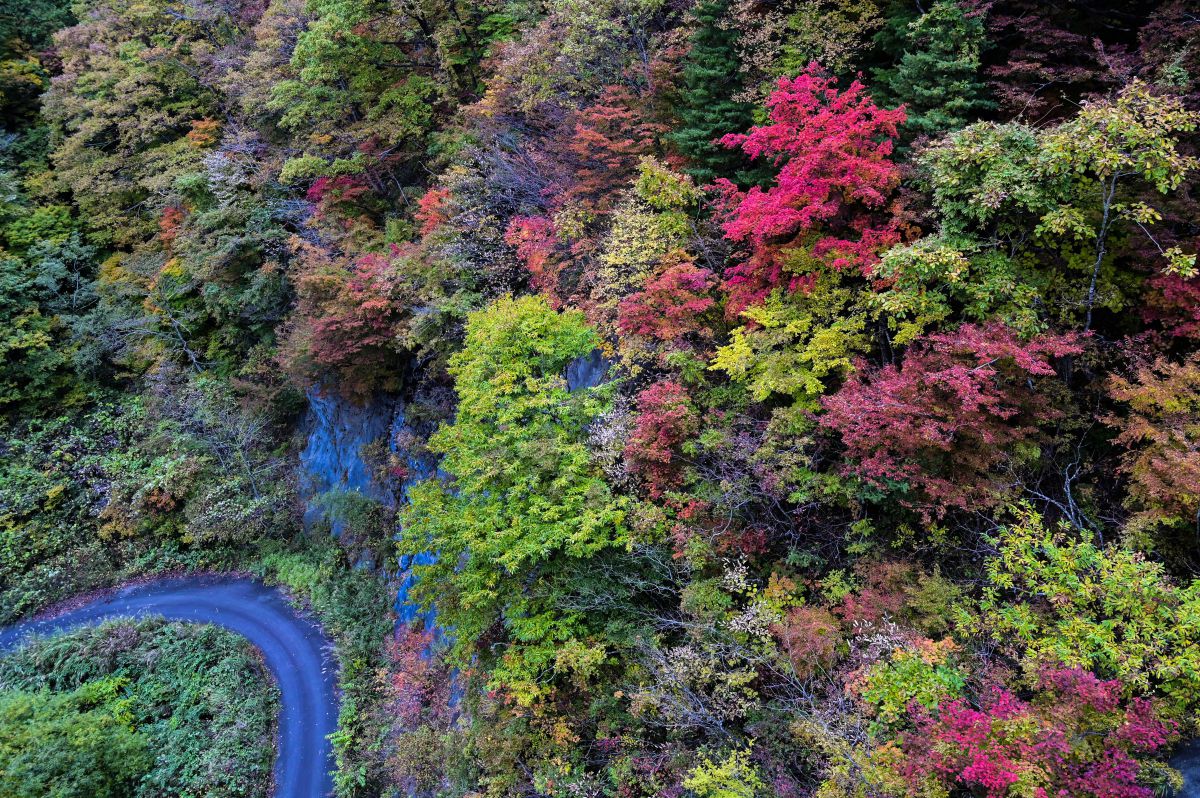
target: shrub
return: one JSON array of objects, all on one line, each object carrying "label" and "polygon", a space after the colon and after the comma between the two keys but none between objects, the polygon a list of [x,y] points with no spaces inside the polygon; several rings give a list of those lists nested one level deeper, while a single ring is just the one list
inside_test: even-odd
[{"label": "shrub", "polygon": [[[118,621],[30,643],[0,662],[0,795],[75,796],[105,795],[150,798],[184,795],[249,798],[267,798],[271,781],[278,693],[252,647],[241,636],[213,627],[150,620]],[[16,755],[5,742],[16,740]],[[19,782],[14,786],[4,782],[11,776]]]}]

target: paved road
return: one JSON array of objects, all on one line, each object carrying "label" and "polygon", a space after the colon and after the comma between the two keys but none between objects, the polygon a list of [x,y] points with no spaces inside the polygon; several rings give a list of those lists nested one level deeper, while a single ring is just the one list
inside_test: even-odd
[{"label": "paved road", "polygon": [[316,623],[296,613],[279,591],[249,579],[219,576],[194,576],[162,580],[128,587],[50,619],[0,628],[0,652],[11,648],[30,633],[42,634],[90,624],[113,617],[161,616],[172,620],[214,624],[240,634],[261,650],[265,663],[276,680],[281,693],[281,712],[278,724],[278,755],[275,765],[276,798],[318,798],[332,791],[332,748],[326,736],[335,730],[337,717],[336,670],[327,639]]},{"label": "paved road", "polygon": [[[32,621],[0,629],[0,653],[13,647],[31,633],[43,634],[96,623],[107,618],[161,615],[172,620],[215,624],[244,636],[260,650],[281,691],[282,709],[279,721],[278,757],[275,764],[276,798],[318,798],[332,792],[332,750],[326,736],[335,730],[337,713],[335,664],[329,652],[329,641],[314,622],[297,614],[279,592],[250,579],[216,576],[195,576],[160,580],[123,589],[48,620]],[[1200,798],[1200,739],[1182,747],[1170,764],[1184,772],[1185,784],[1177,798]]]}]

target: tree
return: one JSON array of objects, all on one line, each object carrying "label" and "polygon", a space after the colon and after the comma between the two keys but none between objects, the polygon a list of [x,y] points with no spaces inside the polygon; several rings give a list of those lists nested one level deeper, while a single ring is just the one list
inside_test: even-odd
[{"label": "tree", "polygon": [[1200,355],[1194,353],[1183,363],[1174,363],[1162,358],[1140,366],[1132,378],[1115,376],[1110,380],[1109,394],[1127,408],[1125,415],[1111,415],[1104,420],[1118,431],[1115,442],[1126,449],[1121,468],[1130,481],[1127,504],[1139,510],[1130,523],[1134,529],[1145,529],[1157,524],[1200,529]]},{"label": "tree", "polygon": [[1192,621],[1200,609],[1200,581],[1181,586],[1168,577],[1162,565],[1123,545],[1099,545],[1091,536],[1065,524],[1050,526],[1027,505],[1018,508],[1014,522],[1003,527],[995,539],[996,553],[986,564],[987,581],[978,615],[965,626],[997,642],[1032,672],[1040,666],[1066,666],[1086,668],[1103,678],[1119,680],[1124,695],[1165,697],[1171,716],[1189,716],[1200,698],[1200,650],[1197,627]]},{"label": "tree", "polygon": [[865,51],[870,49],[872,34],[885,23],[879,4],[873,0],[801,0],[787,5],[794,10],[784,19],[777,73],[785,76],[797,74],[814,61],[835,75],[845,76],[854,74]]},{"label": "tree", "polygon": [[894,68],[880,72],[876,77],[890,103],[903,105],[907,118],[902,128],[907,140],[923,134],[932,136],[962,127],[995,105],[985,98],[985,86],[980,77],[980,55],[986,40],[984,21],[985,10],[967,10],[956,0],[940,0],[907,27],[905,51]]},{"label": "tree", "polygon": [[58,329],[53,317],[43,314],[39,306],[40,293],[35,286],[36,278],[24,261],[18,258],[0,255],[0,392],[0,407],[7,407],[23,402],[44,400],[54,397],[61,385],[62,371],[67,359],[55,345]]},{"label": "tree", "polygon": [[[977,123],[954,133],[920,157],[946,234],[977,239],[987,250],[1000,251],[1015,262],[1023,256],[1037,255],[1036,267],[1023,275],[1012,273],[1010,280],[1040,286],[1044,300],[1072,308],[1062,315],[1069,320],[1082,307],[1084,332],[1092,329],[1096,306],[1118,309],[1127,298],[1120,292],[1130,277],[1111,251],[1114,234],[1142,236],[1162,257],[1164,275],[1189,278],[1196,274],[1195,253],[1160,244],[1149,228],[1163,216],[1143,198],[1174,193],[1200,161],[1184,151],[1182,135],[1196,129],[1197,116],[1174,97],[1156,94],[1145,84],[1134,80],[1115,97],[1087,103],[1075,118],[1041,132],[1023,124]],[[1070,288],[1076,269],[1090,274],[1083,296]],[[1057,294],[1043,295],[1047,287]]]},{"label": "tree", "polygon": [[1200,338],[1200,278],[1186,279],[1178,275],[1168,274],[1159,274],[1151,277],[1148,283],[1149,291],[1142,313],[1143,319],[1148,323],[1160,325],[1170,337]]},{"label": "tree", "polygon": [[930,328],[960,319],[978,323],[996,318],[1022,335],[1031,335],[1042,330],[1044,323],[1038,312],[1038,291],[1018,264],[999,248],[992,248],[969,239],[933,235],[921,239],[910,246],[895,246],[884,253],[874,270],[876,289],[869,298],[869,304],[886,315],[890,329],[889,341],[893,347],[906,345]]},{"label": "tree", "polygon": [[245,542],[270,538],[293,521],[283,460],[271,451],[276,435],[264,413],[241,406],[226,384],[208,375],[193,375],[162,367],[151,380],[151,411],[160,422],[155,436],[145,443],[147,450],[159,448],[176,454],[175,464],[184,461],[179,470],[185,473],[202,466],[208,473],[193,486],[185,476],[186,489],[174,495],[169,474],[172,468],[158,470],[144,483],[136,485],[135,498],[146,504],[178,505],[186,522],[182,533],[188,541],[206,543],[216,541]]},{"label": "tree", "polygon": [[298,302],[288,322],[286,339],[281,347],[282,359],[292,372],[304,382],[315,383],[334,378],[342,394],[363,398],[375,391],[393,389],[397,386],[402,365],[399,336],[407,319],[403,278],[398,265],[403,262],[405,253],[395,244],[387,254],[366,254],[352,260],[334,256],[322,248],[298,242],[299,256],[294,275]]},{"label": "tree", "polygon": [[0,8],[0,129],[19,134],[36,120],[39,96],[47,87],[49,78],[45,56],[55,32],[70,25],[73,19],[69,3],[64,0],[29,0],[18,7],[14,4],[6,4]]},{"label": "tree", "polygon": [[900,365],[888,365],[877,371],[858,370],[835,394],[820,400],[826,412],[818,419],[821,426],[838,434],[846,448],[845,473],[858,477],[874,490],[898,494],[903,503],[920,508],[925,516],[941,516],[948,508],[973,509],[1000,503],[1017,479],[1005,469],[1017,466],[1021,458],[1036,457],[1037,425],[1054,416],[1054,411],[1033,384],[1034,378],[1053,375],[1052,359],[1082,352],[1075,336],[1040,335],[1025,343],[1000,323],[984,326],[964,325],[954,332],[929,335],[915,342]]},{"label": "tree", "polygon": [[1065,188],[1063,177],[1050,178],[1042,167],[1042,142],[1037,129],[1019,122],[1002,123],[980,122],[951,133],[919,155],[917,165],[928,185],[943,233],[949,236],[974,238],[1013,251],[1029,239],[1038,220],[1058,203]]},{"label": "tree", "polygon": [[594,271],[590,274],[589,317],[602,333],[610,333],[619,321],[621,304],[645,286],[657,272],[683,256],[694,235],[694,223],[689,211],[696,207],[699,193],[688,177],[671,170],[653,159],[644,159],[640,165],[639,174],[632,187],[623,193],[613,212],[611,226],[601,245]]},{"label": "tree", "polygon": [[459,660],[465,663],[485,632],[498,627],[507,651],[490,677],[528,701],[541,689],[542,673],[561,645],[579,635],[588,622],[585,614],[556,606],[556,596],[571,562],[585,560],[626,541],[626,499],[613,495],[587,451],[587,425],[605,406],[594,389],[569,393],[562,373],[569,362],[592,351],[598,341],[578,311],[556,312],[540,297],[502,298],[469,317],[464,348],[449,361],[459,401],[455,422],[441,426],[428,442],[431,450],[444,456],[440,465],[449,479],[434,478],[414,486],[402,515],[403,530],[399,547],[402,553],[438,552],[437,563],[415,566],[418,580],[414,596],[428,607],[435,603],[445,623],[454,629]]},{"label": "tree", "polygon": [[681,126],[667,138],[690,162],[688,173],[700,182],[707,182],[719,177],[733,177],[737,169],[744,165],[744,157],[717,143],[723,135],[745,131],[752,121],[753,105],[735,99],[743,89],[737,54],[738,30],[728,23],[729,0],[703,0],[694,10],[696,26],[690,40],[690,48],[684,63],[678,105]]},{"label": "tree", "polygon": [[[1084,332],[1091,329],[1102,266],[1108,253],[1110,235],[1116,222],[1126,220],[1149,236],[1147,227],[1162,215],[1141,201],[1118,201],[1126,183],[1141,180],[1162,195],[1178,189],[1190,170],[1200,166],[1200,159],[1181,152],[1179,134],[1195,130],[1200,116],[1186,109],[1177,98],[1155,95],[1146,84],[1134,80],[1114,99],[1088,103],[1076,117],[1047,133],[1044,143],[1048,174],[1070,176],[1073,184],[1072,197],[1041,219],[1039,230],[1053,234],[1093,240],[1094,255],[1088,287],[1083,304],[1085,308]],[[1163,250],[1167,271],[1189,277],[1196,274],[1196,256],[1175,247]]]},{"label": "tree", "polygon": [[312,16],[295,41],[290,60],[290,73],[272,87],[266,108],[278,112],[279,126],[288,131],[314,131],[320,135],[306,136],[307,152],[286,164],[283,176],[289,180],[360,173],[380,167],[378,153],[402,148],[403,155],[417,156],[434,119],[434,107],[445,87],[418,60],[422,54],[435,52],[421,49],[424,37],[419,27],[379,0],[314,0],[309,6]]},{"label": "tree", "polygon": [[767,94],[779,78],[793,78],[815,62],[831,74],[851,78],[858,70],[861,59],[872,50],[872,34],[886,22],[885,11],[890,17],[895,11],[876,0],[791,0],[785,3],[764,4],[755,0],[731,0],[728,24],[737,31],[737,56],[745,88],[737,99],[756,101]]},{"label": "tree", "polygon": [[1052,5],[1032,0],[1005,0],[992,4],[988,19],[989,36],[995,49],[991,65],[986,68],[992,90],[1005,116],[1039,125],[1060,120],[1074,112],[1081,97],[1104,95],[1128,80],[1133,71],[1130,55],[1112,40],[1114,31],[1128,26],[1153,6],[1135,8],[1116,3],[1084,6],[1070,3]]},{"label": "tree", "polygon": [[157,230],[157,217],[175,177],[196,167],[203,153],[186,140],[193,121],[217,116],[218,96],[204,81],[196,52],[206,46],[209,34],[218,38],[229,33],[210,29],[203,22],[168,12],[170,4],[162,0],[146,3],[113,0],[100,4],[77,25],[60,32],[56,40],[64,71],[43,99],[43,114],[58,132],[51,155],[57,188],[71,193],[95,243],[129,246],[146,242]]},{"label": "tree", "polygon": [[7,6],[0,10],[0,48],[6,48],[17,42],[24,46],[34,49],[41,49],[48,46],[55,32],[70,25],[73,19],[69,4],[61,0],[31,0],[19,9]]},{"label": "tree", "polygon": [[891,161],[892,141],[905,117],[903,110],[888,111],[877,107],[858,80],[839,92],[834,78],[826,77],[816,64],[794,79],[781,79],[767,102],[770,124],[755,127],[747,134],[727,134],[721,142],[779,169],[770,189],[755,186],[743,193],[727,180],[717,180],[727,215],[723,226],[726,237],[745,248],[748,258],[726,271],[727,311],[732,317],[764,299],[776,287],[800,288],[814,261],[833,269],[868,273],[879,251],[898,238],[890,224],[875,217],[899,182],[899,168]]},{"label": "tree", "polygon": [[638,413],[625,452],[632,472],[642,475],[646,479],[650,498],[659,498],[665,490],[676,486],[680,479],[678,447],[699,430],[699,419],[684,387],[677,382],[665,380],[654,383],[639,393],[636,398]]},{"label": "tree", "polygon": [[908,796],[947,795],[958,789],[993,798],[1020,795],[1068,795],[1083,798],[1152,798],[1157,792],[1144,782],[1159,775],[1154,767],[1139,760],[1166,746],[1175,736],[1177,724],[1162,721],[1151,702],[1136,699],[1125,704],[1119,700],[1120,683],[1101,680],[1082,669],[1044,669],[1038,676],[1039,689],[1034,702],[1026,702],[1004,688],[995,689],[975,707],[959,697],[932,708],[913,711],[916,729],[901,736],[896,750],[885,751],[881,757],[903,778]]},{"label": "tree", "polygon": [[718,763],[704,755],[689,773],[682,786],[687,790],[700,798],[752,798],[767,788],[752,762],[749,749],[730,750]]},{"label": "tree", "polygon": [[0,255],[0,316],[4,331],[0,336],[0,406],[22,404],[30,410],[35,402],[58,398],[77,385],[72,371],[85,374],[91,370],[94,342],[89,334],[90,314],[98,298],[93,278],[96,248],[84,243],[77,232],[49,237],[34,234],[28,246],[22,247],[23,257]]},{"label": "tree", "polygon": [[745,325],[734,329],[727,344],[719,348],[710,368],[723,371],[736,381],[745,383],[755,401],[766,401],[777,395],[789,396],[797,407],[810,411],[817,409],[817,400],[834,381],[854,371],[854,359],[869,350],[868,313],[862,292],[840,285],[836,275],[821,275],[806,290],[789,295],[780,290],[773,291],[764,302],[744,310]]},{"label": "tree", "polygon": [[778,639],[782,650],[790,661],[795,673],[802,678],[811,678],[831,668],[836,662],[843,646],[842,628],[835,617],[825,608],[807,606],[792,607],[783,618],[772,626],[772,632]]},{"label": "tree", "polygon": [[617,329],[623,335],[641,336],[668,343],[678,343],[688,336],[705,337],[712,334],[704,322],[704,315],[716,304],[710,293],[716,281],[712,272],[698,266],[681,250],[676,250],[662,257],[659,269],[647,277],[643,288],[622,300],[618,306]]},{"label": "tree", "polygon": [[622,184],[633,176],[643,158],[652,152],[656,140],[665,130],[661,125],[649,120],[644,105],[645,98],[623,85],[606,86],[594,103],[580,110],[574,122],[573,134],[567,143],[567,149],[573,160],[572,181],[565,188],[563,199],[580,201],[596,213],[606,213],[614,207],[612,186]]},{"label": "tree", "polygon": [[153,761],[146,739],[130,726],[127,714],[114,694],[121,687],[114,678],[87,683],[71,693],[0,691],[0,794],[17,798],[118,798],[134,794],[138,780],[149,768]]}]

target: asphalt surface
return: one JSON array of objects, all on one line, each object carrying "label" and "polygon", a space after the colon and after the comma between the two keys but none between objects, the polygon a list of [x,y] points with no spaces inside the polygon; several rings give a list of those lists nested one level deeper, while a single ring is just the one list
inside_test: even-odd
[{"label": "asphalt surface", "polygon": [[327,736],[335,730],[338,711],[336,668],[328,639],[316,623],[296,612],[280,592],[251,579],[220,576],[193,576],[155,581],[125,588],[47,620],[37,620],[0,628],[0,652],[13,648],[31,634],[47,634],[119,617],[162,616],[170,620],[213,624],[242,635],[261,651],[264,660],[281,692],[281,710],[278,722],[278,753],[274,769],[276,798],[318,798],[332,792],[333,751]]}]

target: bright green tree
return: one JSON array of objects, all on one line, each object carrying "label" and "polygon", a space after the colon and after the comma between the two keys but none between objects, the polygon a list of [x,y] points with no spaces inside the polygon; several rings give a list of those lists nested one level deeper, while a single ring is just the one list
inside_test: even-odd
[{"label": "bright green tree", "polygon": [[869,350],[869,309],[864,305],[862,292],[841,282],[836,275],[822,275],[810,291],[789,295],[776,290],[760,305],[749,309],[744,314],[749,323],[733,330],[728,344],[719,348],[710,369],[727,373],[735,381],[745,383],[756,401],[764,401],[776,395],[790,396],[796,406],[806,411],[813,411],[829,384],[853,371],[853,359]]},{"label": "bright green tree", "polygon": [[114,695],[119,685],[113,678],[87,683],[71,693],[0,691],[0,794],[10,798],[121,798],[133,794],[137,781],[153,764],[145,738],[130,726],[121,700]]},{"label": "bright green tree", "polygon": [[1161,565],[1122,545],[1099,545],[1065,524],[1051,528],[1029,506],[1018,509],[1016,522],[1002,529],[996,540],[997,552],[986,564],[988,585],[984,590],[980,615],[965,620],[966,626],[985,633],[1014,652],[1031,671],[1044,664],[1083,667],[1104,678],[1119,678],[1130,693],[1164,695],[1177,712],[1195,708],[1200,675],[1197,619],[1200,615],[1200,581],[1182,587],[1171,580]]},{"label": "bright green tree", "polygon": [[575,562],[626,542],[625,501],[611,494],[587,447],[587,424],[606,406],[595,390],[569,392],[563,374],[569,362],[592,351],[598,341],[578,311],[556,312],[540,297],[504,298],[469,316],[465,346],[449,363],[459,400],[457,418],[432,435],[429,447],[444,457],[440,465],[449,479],[433,478],[414,487],[403,520],[401,553],[437,552],[438,562],[417,567],[419,583],[413,595],[427,604],[434,604],[456,636],[456,650],[465,661],[478,639],[499,623],[510,644],[492,678],[522,696],[532,698],[545,670],[587,627],[585,613],[558,607],[559,578]]},{"label": "bright green tree", "polygon": [[684,788],[701,798],[753,798],[766,788],[751,759],[749,748],[731,751],[717,763],[705,755],[689,773],[683,782]]}]

